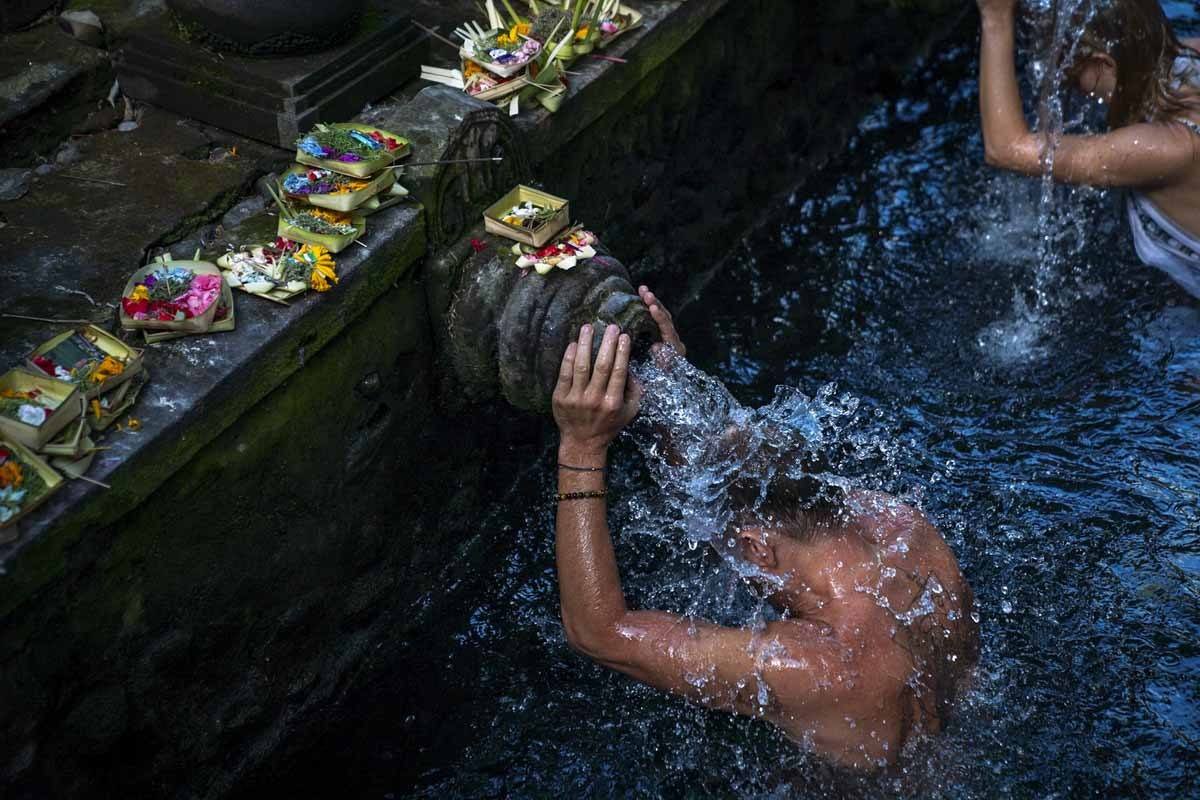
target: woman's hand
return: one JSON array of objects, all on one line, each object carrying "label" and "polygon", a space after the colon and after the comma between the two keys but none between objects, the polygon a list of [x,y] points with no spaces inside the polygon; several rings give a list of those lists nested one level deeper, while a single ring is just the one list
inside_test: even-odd
[{"label": "woman's hand", "polygon": [[654,294],[648,287],[643,285],[638,288],[639,295],[649,311],[652,317],[658,326],[663,343],[669,345],[682,357],[686,357],[687,351],[685,346],[682,342],[674,324],[672,315],[660,302]]},{"label": "woman's hand", "polygon": [[1019,0],[976,0],[981,16],[986,17],[1004,16],[1012,17],[1015,13]]},{"label": "woman's hand", "polygon": [[615,325],[608,325],[593,369],[591,362],[593,331],[591,325],[583,325],[578,340],[568,346],[561,365],[559,377],[552,399],[553,413],[561,434],[560,458],[577,460],[579,466],[595,466],[598,459],[602,463],[608,445],[637,414],[640,407],[641,390],[629,376],[628,367],[631,351],[631,339]]}]

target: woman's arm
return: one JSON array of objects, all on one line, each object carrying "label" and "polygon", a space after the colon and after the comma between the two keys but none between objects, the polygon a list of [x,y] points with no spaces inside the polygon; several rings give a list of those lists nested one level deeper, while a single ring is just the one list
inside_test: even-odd
[{"label": "woman's arm", "polygon": [[980,69],[980,107],[986,160],[989,164],[1022,171],[1022,166],[1040,170],[1040,155],[1035,151],[1031,162],[1025,145],[1031,134],[1023,113],[1015,65],[1015,0],[979,0],[982,19]]},{"label": "woman's arm", "polygon": [[[1181,125],[1163,124],[1137,124],[1097,136],[1063,136],[1054,152],[1053,177],[1058,181],[1075,184],[1109,187],[1159,188],[1178,179],[1194,158],[1194,135]],[[1023,114],[1015,66],[1015,0],[980,0],[982,23],[980,105],[986,160],[991,165],[1032,176],[1042,175],[1050,144],[1044,135],[1031,132]]]}]

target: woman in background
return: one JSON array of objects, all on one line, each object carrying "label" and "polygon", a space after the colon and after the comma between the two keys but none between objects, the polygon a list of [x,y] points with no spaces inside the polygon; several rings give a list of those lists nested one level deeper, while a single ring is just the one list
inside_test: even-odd
[{"label": "woman in background", "polygon": [[[1200,52],[1174,34],[1158,0],[1096,0],[1100,5],[1087,22],[1068,74],[1074,87],[1108,106],[1109,132],[1099,135],[1063,136],[1053,154],[1053,179],[1066,183],[1130,189],[1126,207],[1138,255],[1144,263],[1162,270],[1193,296],[1200,299]],[[982,17],[980,100],[986,159],[991,165],[1033,176],[1043,175],[1044,162],[1051,154],[1047,134],[1031,132],[1024,117],[1015,68],[1014,46],[1017,0],[977,0]]]}]

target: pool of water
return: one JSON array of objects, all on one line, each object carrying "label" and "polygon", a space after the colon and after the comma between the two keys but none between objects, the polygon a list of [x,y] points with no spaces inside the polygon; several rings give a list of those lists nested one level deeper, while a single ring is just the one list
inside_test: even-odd
[{"label": "pool of water", "polygon": [[[849,481],[898,494],[924,508],[951,543],[979,600],[983,645],[978,681],[946,732],[907,753],[900,770],[859,779],[829,771],[764,724],[696,708],[590,664],[567,648],[559,624],[548,497],[555,477],[548,457],[508,481],[481,527],[502,541],[468,612],[422,642],[423,667],[398,679],[427,686],[412,715],[375,730],[376,744],[352,783],[367,796],[675,796],[753,797],[918,796],[972,797],[1183,796],[1200,777],[1200,306],[1136,261],[1111,195],[1088,190],[1056,193],[1053,206],[1043,204],[1039,182],[1004,176],[983,165],[977,118],[974,42],[947,48],[916,72],[903,98],[889,102],[866,118],[848,153],[775,208],[764,209],[762,227],[744,240],[717,279],[680,309],[680,323],[696,365],[721,379],[747,407],[769,403],[782,385],[845,411],[836,431],[865,445],[865,455],[841,465]],[[627,591],[635,602],[740,623],[761,613],[761,607],[718,557],[666,520],[643,450],[628,439],[616,451],[612,521]],[[683,302],[673,286],[659,286],[664,300]],[[1187,26],[1191,4],[1170,3]]]}]

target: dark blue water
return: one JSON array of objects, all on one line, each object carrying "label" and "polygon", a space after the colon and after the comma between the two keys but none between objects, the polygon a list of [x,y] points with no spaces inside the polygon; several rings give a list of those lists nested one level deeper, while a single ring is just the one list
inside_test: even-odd
[{"label": "dark blue water", "polygon": [[[454,698],[430,697],[428,707],[447,731],[435,752],[421,755],[421,772],[389,783],[396,796],[994,797],[1197,796],[1200,774],[1200,306],[1135,259],[1111,194],[1086,190],[1058,193],[1053,207],[1042,205],[1039,182],[1001,175],[983,165],[977,122],[974,43],[940,53],[914,75],[907,97],[871,113],[847,154],[769,214],[712,284],[683,306],[678,318],[695,363],[723,380],[744,405],[764,405],[781,385],[842,403],[853,423],[840,423],[878,456],[845,466],[854,482],[896,492],[927,510],[954,548],[979,599],[984,647],[976,686],[945,733],[907,753],[899,772],[860,780],[829,771],[764,724],[705,711],[593,666],[567,649],[559,625],[552,520],[544,502],[555,480],[548,460],[518,477],[483,525],[509,540],[468,622],[449,632],[449,650],[430,654],[431,670],[471,684]],[[755,601],[715,556],[663,522],[650,472],[633,442],[618,448],[612,519],[627,590],[637,603],[743,623],[760,611]],[[1041,236],[1049,236],[1053,263],[1037,258]],[[673,286],[661,286],[665,301],[684,302]],[[1171,3],[1185,21],[1191,4]]]}]

